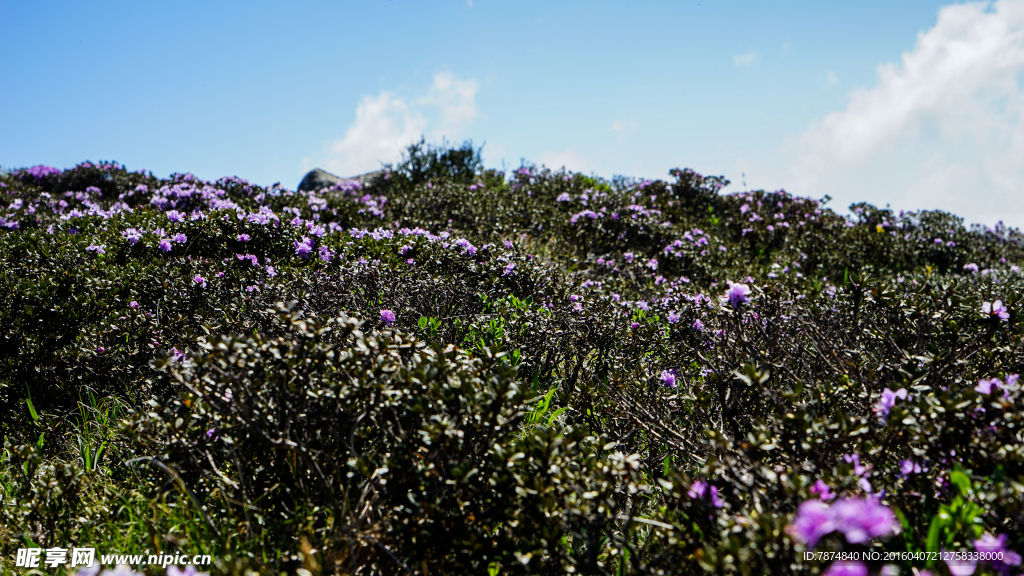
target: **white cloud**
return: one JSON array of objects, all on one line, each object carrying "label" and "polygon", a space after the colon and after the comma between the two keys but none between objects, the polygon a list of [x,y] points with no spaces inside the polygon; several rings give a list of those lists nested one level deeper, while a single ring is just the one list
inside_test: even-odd
[{"label": "white cloud", "polygon": [[734,66],[751,67],[760,59],[760,55],[753,51],[751,51],[744,54],[733,56]]},{"label": "white cloud", "polygon": [[586,156],[578,152],[574,148],[570,147],[563,151],[557,152],[548,152],[540,154],[537,160],[538,164],[545,166],[553,170],[558,170],[563,167],[570,171],[588,174],[593,172],[593,164]]},{"label": "white cloud", "polygon": [[617,133],[620,138],[624,136],[626,132],[632,132],[637,130],[637,122],[633,119],[629,119],[627,120],[618,120],[614,122],[611,127],[611,130]]},{"label": "white cloud", "polygon": [[826,87],[830,87],[839,83],[839,79],[833,71],[828,71],[825,78],[824,82]]},{"label": "white cloud", "polygon": [[385,162],[396,162],[408,145],[425,136],[432,141],[457,138],[465,127],[477,117],[475,102],[477,83],[472,80],[460,80],[450,73],[442,72],[434,76],[432,86],[421,96],[407,100],[384,90],[376,96],[365,96],[358,106],[354,123],[347,129],[343,138],[328,143],[320,155],[303,159],[302,166],[304,171],[316,166],[342,176],[353,176],[378,169]]},{"label": "white cloud", "polygon": [[1024,225],[1024,96],[1018,79],[1024,69],[1024,0],[1000,0],[992,4],[985,2],[942,7],[935,27],[919,34],[914,49],[903,54],[899,65],[890,63],[879,66],[876,86],[851,92],[846,109],[830,114],[787,143],[783,152],[790,156],[793,192],[818,197],[828,194],[837,199],[834,208],[844,209],[853,201],[862,200],[899,209],[943,209],[964,217],[967,221],[993,223],[1001,218],[1015,227]]},{"label": "white cloud", "polygon": [[459,80],[447,71],[434,75],[434,82],[427,95],[419,100],[419,106],[437,109],[440,113],[440,124],[433,133],[436,138],[449,137],[454,137],[461,131],[462,127],[472,122],[477,116],[475,97],[478,87],[477,81],[471,80]]}]

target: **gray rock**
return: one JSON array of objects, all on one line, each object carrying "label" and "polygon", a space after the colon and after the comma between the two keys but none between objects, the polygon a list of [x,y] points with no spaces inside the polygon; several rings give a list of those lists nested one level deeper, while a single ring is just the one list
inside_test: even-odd
[{"label": "gray rock", "polygon": [[343,180],[354,180],[363,184],[367,183],[377,176],[383,174],[383,171],[376,171],[348,178],[342,178],[327,172],[319,168],[315,168],[306,174],[301,181],[298,187],[297,191],[314,191],[333,186]]}]

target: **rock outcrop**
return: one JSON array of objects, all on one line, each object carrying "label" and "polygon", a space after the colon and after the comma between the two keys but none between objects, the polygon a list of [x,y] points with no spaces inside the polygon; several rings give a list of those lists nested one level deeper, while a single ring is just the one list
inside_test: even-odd
[{"label": "rock outcrop", "polygon": [[319,168],[315,168],[306,174],[301,181],[298,187],[297,191],[312,191],[333,186],[343,180],[354,180],[362,183],[366,183],[379,175],[383,174],[383,171],[376,171],[348,178],[342,178],[327,172]]}]

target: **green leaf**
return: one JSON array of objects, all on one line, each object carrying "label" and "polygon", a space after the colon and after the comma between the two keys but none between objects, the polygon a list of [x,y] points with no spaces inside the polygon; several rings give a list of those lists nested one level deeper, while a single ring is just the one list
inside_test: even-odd
[{"label": "green leaf", "polygon": [[959,488],[960,492],[964,497],[970,494],[972,490],[970,477],[958,468],[950,473],[950,483],[955,485]]}]

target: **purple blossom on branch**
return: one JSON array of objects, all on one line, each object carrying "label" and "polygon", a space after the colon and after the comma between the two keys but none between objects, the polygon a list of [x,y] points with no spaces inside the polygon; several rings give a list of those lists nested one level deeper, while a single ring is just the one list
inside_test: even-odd
[{"label": "purple blossom on branch", "polygon": [[880,416],[884,421],[895,404],[896,398],[907,399],[907,389],[901,388],[895,392],[887,388],[885,388],[880,399],[873,408],[874,412]]},{"label": "purple blossom on branch", "polygon": [[692,499],[698,499],[709,500],[715,508],[721,508],[725,505],[718,495],[717,487],[700,480],[695,480],[688,491],[687,495]]},{"label": "purple blossom on branch", "polygon": [[395,313],[393,311],[386,309],[380,309],[380,321],[386,326],[388,326],[395,321],[396,317]]},{"label": "purple blossom on branch", "polygon": [[836,495],[831,492],[831,487],[819,478],[809,490],[811,494],[817,495],[820,499],[825,501],[834,499]]}]

